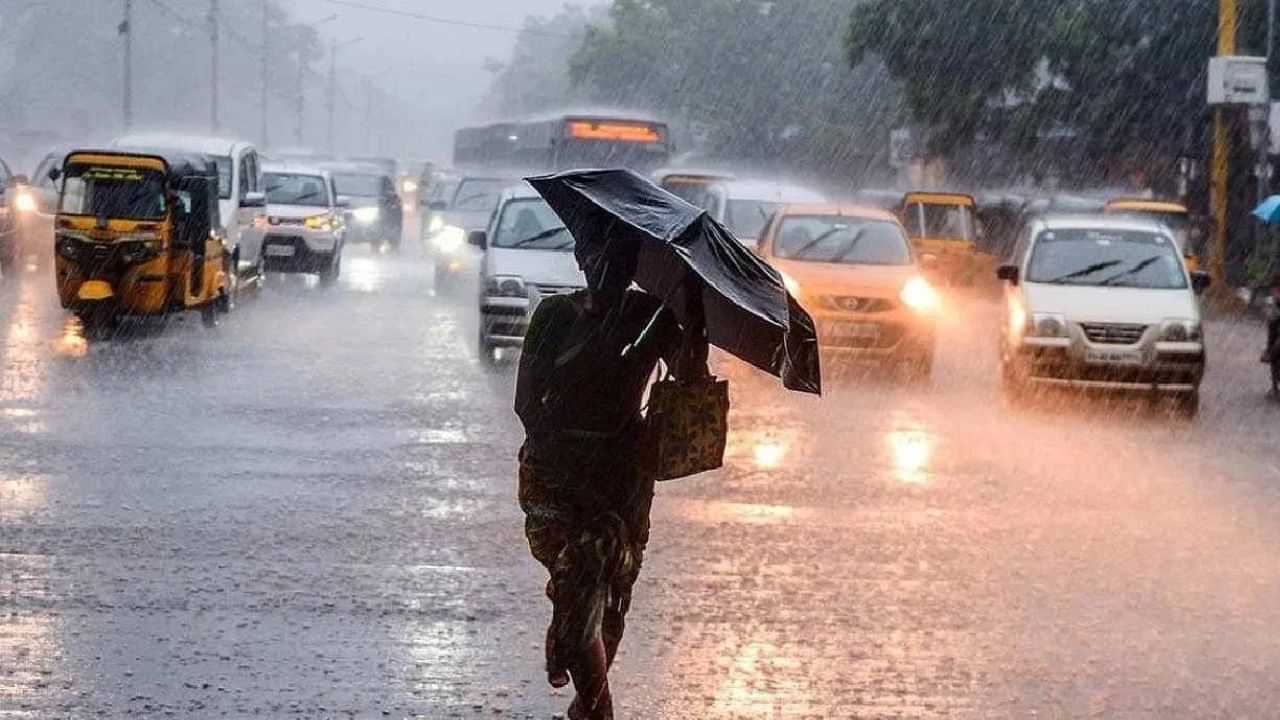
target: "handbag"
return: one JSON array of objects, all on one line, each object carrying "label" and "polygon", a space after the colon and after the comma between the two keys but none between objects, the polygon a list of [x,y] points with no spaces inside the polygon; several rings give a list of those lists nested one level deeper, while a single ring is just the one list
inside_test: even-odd
[{"label": "handbag", "polygon": [[643,437],[643,446],[649,470],[656,481],[666,481],[720,468],[723,464],[727,441],[729,401],[728,382],[711,376],[690,380],[675,379],[668,375],[651,386]]}]

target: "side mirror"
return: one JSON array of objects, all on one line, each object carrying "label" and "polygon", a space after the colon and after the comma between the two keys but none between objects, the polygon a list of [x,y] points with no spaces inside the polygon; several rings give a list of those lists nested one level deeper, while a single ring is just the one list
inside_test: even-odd
[{"label": "side mirror", "polygon": [[1007,281],[1015,285],[1019,284],[1019,268],[1015,265],[1000,265],[997,270],[997,278],[1004,281]]},{"label": "side mirror", "polygon": [[487,248],[487,235],[486,231],[480,230],[475,230],[468,233],[467,238],[467,243],[482,250]]},{"label": "side mirror", "polygon": [[1193,290],[1196,294],[1201,294],[1212,285],[1212,278],[1208,273],[1200,271],[1194,271],[1190,273],[1191,283]]},{"label": "side mirror", "polygon": [[440,212],[446,211],[448,207],[447,203],[442,201],[437,200],[429,203],[428,208],[433,211]]},{"label": "side mirror", "polygon": [[350,196],[341,195],[337,197],[336,205],[340,208],[349,209],[352,205],[352,200]]},{"label": "side mirror", "polygon": [[939,259],[937,255],[932,253],[924,253],[920,255],[920,264],[923,269],[928,270],[936,270],[939,264]]},{"label": "side mirror", "polygon": [[248,192],[241,199],[240,208],[265,208],[267,204],[265,193],[259,192]]},{"label": "side mirror", "polygon": [[48,177],[51,181],[56,182],[62,177],[62,171],[60,167],[54,166],[48,172]]}]

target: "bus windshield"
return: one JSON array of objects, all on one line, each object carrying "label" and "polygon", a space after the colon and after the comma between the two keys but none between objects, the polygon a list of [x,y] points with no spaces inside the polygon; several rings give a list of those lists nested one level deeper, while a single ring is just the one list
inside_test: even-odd
[{"label": "bus windshield", "polygon": [[114,218],[154,220],[163,218],[166,211],[163,176],[160,172],[139,168],[73,164],[67,170],[64,188],[59,205],[59,212],[70,214]]}]

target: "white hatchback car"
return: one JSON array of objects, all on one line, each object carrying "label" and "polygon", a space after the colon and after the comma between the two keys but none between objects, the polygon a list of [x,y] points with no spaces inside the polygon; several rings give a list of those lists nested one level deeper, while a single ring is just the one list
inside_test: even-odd
[{"label": "white hatchback car", "polygon": [[532,313],[542,299],[552,295],[570,293],[585,287],[586,281],[573,255],[574,241],[560,219],[545,201],[526,182],[502,192],[487,231],[471,231],[468,242],[484,251],[480,273],[479,322],[478,351],[483,362],[491,364],[496,362],[498,348],[520,348]]},{"label": "white hatchback car", "polygon": [[265,269],[272,272],[317,274],[323,284],[330,285],[338,279],[347,230],[344,218],[346,210],[339,201],[334,180],[329,171],[303,165],[277,164],[264,166],[264,179],[268,204],[268,230],[263,247]]},{"label": "white hatchback car", "polygon": [[1032,384],[1135,391],[1175,397],[1182,411],[1191,417],[1199,411],[1199,386],[1205,370],[1205,349],[1198,296],[1210,283],[1207,274],[1189,272],[1168,227],[1151,220],[1096,216],[1047,216],[1029,221],[1019,236],[1011,262],[998,268],[998,276],[1005,281],[1005,313],[1001,328],[1001,364],[1003,385],[1013,399]]}]

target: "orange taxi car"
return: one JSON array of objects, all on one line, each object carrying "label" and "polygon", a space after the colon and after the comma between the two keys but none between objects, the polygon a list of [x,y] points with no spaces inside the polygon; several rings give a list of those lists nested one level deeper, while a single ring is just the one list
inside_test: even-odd
[{"label": "orange taxi car", "polygon": [[789,289],[814,318],[823,354],[877,362],[902,369],[909,378],[923,381],[929,377],[933,365],[938,295],[923,277],[922,268],[900,221],[888,211],[858,206],[822,205],[787,205],[776,213],[763,233],[757,248],[764,259],[780,271]]}]

